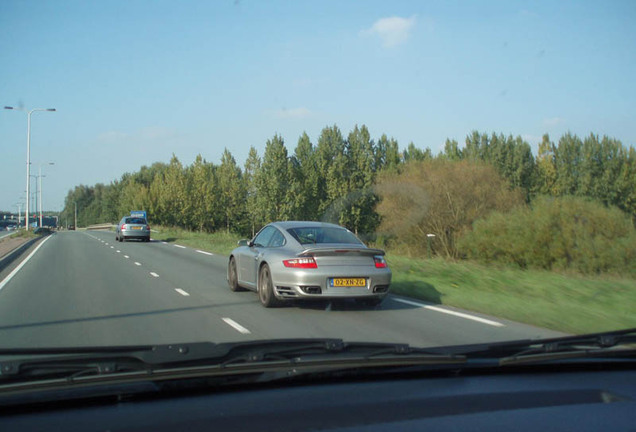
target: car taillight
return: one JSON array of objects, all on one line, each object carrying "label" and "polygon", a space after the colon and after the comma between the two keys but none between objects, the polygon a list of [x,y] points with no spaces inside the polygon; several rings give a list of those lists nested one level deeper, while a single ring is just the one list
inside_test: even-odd
[{"label": "car taillight", "polygon": [[145,230],[150,231],[150,226],[148,225],[146,225]]},{"label": "car taillight", "polygon": [[383,256],[377,255],[375,256],[374,257],[375,267],[378,268],[386,268],[387,266],[387,264]]},{"label": "car taillight", "polygon": [[125,230],[126,228],[126,224],[122,224],[121,229],[121,230]]},{"label": "car taillight", "polygon": [[294,268],[317,268],[317,264],[312,256],[307,258],[299,258],[287,260],[284,260],[283,263],[285,267]]}]

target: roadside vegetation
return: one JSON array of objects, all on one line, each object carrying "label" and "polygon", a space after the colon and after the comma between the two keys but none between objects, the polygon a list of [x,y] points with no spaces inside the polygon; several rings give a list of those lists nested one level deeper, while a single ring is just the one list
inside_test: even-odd
[{"label": "roadside vegetation", "polygon": [[39,236],[35,234],[33,229],[28,230],[28,231],[24,229],[17,229],[15,233],[9,236],[11,238],[24,238],[29,239],[34,238]]},{"label": "roadside vegetation", "polygon": [[479,312],[502,318],[568,333],[578,334],[636,327],[636,282],[633,278],[617,276],[593,276],[570,273],[540,270],[523,270],[502,265],[485,265],[468,261],[454,261],[440,258],[426,259],[397,256],[389,253],[388,262],[393,272],[392,293],[419,299],[436,304],[442,304]]},{"label": "roadside vegetation", "polygon": [[241,238],[239,235],[225,231],[221,231],[213,233],[208,233],[191,231],[180,228],[157,226],[152,226],[151,239],[165,241],[169,243],[173,243],[218,254],[227,255],[237,246],[237,242]]},{"label": "roadside vegetation", "polygon": [[344,225],[364,240],[387,250],[395,273],[393,292],[572,332],[635,324],[627,311],[636,309],[636,150],[612,138],[592,134],[583,138],[567,133],[554,142],[545,134],[535,153],[521,137],[474,132],[467,136],[463,146],[449,138],[439,155],[410,143],[401,152],[397,141],[384,135],[374,141],[366,126],[356,127],[345,136],[336,125],[324,128],[315,144],[303,133],[292,153],[278,134],[267,141],[262,157],[253,146],[242,167],[226,148],[219,164],[208,162],[199,155],[191,165],[184,165],[174,155],[169,163],[154,163],[107,185],[78,186],[68,193],[62,217],[72,215],[77,201],[79,226],[115,221],[132,210],[146,210],[152,227],[160,231],[153,237],[219,253],[228,253],[240,238],[249,238],[261,227],[272,220],[320,220]]}]

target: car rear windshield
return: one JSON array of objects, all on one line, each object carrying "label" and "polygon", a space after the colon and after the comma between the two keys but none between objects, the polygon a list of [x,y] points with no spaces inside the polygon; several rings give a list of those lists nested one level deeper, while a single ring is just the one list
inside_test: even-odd
[{"label": "car rear windshield", "polygon": [[338,244],[363,244],[355,235],[345,229],[328,227],[301,227],[299,228],[291,228],[287,230],[298,242],[304,245],[309,244],[333,243]]},{"label": "car rear windshield", "polygon": [[147,223],[145,219],[141,218],[136,218],[132,217],[130,218],[126,218],[126,219],[125,223],[130,224],[145,224]]}]

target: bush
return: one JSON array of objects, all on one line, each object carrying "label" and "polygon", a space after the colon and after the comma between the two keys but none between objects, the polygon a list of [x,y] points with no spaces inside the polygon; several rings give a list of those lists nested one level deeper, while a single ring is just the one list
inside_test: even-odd
[{"label": "bush", "polygon": [[401,173],[384,173],[379,179],[376,186],[376,193],[382,198],[377,209],[382,221],[377,235],[387,239],[416,255],[424,256],[427,252],[427,234],[434,234],[433,247],[438,254],[453,258],[458,256],[455,244],[465,230],[470,229],[474,221],[487,215],[496,210],[507,211],[524,203],[523,194],[518,190],[511,191],[506,180],[499,176],[493,167],[482,163],[463,161],[455,162],[442,159],[408,163]]},{"label": "bush", "polygon": [[560,270],[573,270],[588,274],[609,272],[636,275],[636,232],[629,217],[617,208],[608,208],[599,203],[582,198],[564,197],[560,198],[537,198],[531,206],[518,208],[508,213],[495,213],[482,220],[475,222],[473,230],[465,235],[459,242],[459,249],[465,256],[482,261],[511,263],[523,268],[529,267]]}]

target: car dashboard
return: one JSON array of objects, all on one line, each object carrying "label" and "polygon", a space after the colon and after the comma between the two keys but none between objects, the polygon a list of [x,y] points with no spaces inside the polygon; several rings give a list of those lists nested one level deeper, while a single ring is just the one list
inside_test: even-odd
[{"label": "car dashboard", "polygon": [[177,393],[148,397],[129,397],[81,399],[71,403],[54,403],[4,408],[0,417],[0,430],[5,431],[76,431],[97,430],[120,431],[270,431],[376,431],[450,430],[561,431],[565,430],[588,431],[636,431],[636,371],[632,369],[601,369],[596,370],[509,372],[501,373],[418,376],[410,379],[402,374],[374,379],[344,379],[332,378],[295,381],[273,384],[257,384],[191,391],[180,389]]}]

